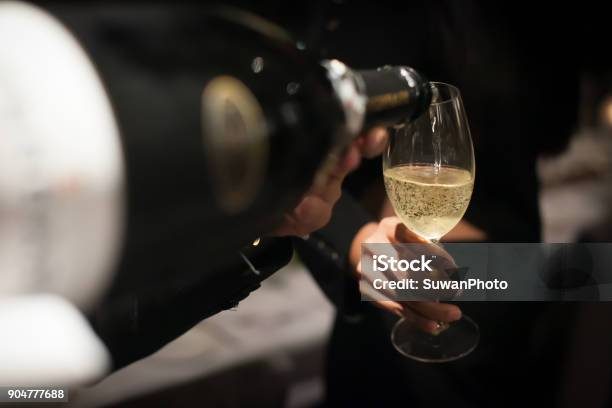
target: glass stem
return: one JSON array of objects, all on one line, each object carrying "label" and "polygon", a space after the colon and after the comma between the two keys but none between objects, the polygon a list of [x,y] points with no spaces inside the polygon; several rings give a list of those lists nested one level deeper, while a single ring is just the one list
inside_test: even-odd
[{"label": "glass stem", "polygon": [[[441,321],[437,321],[438,326],[439,324],[439,329],[437,333],[437,334],[432,336],[432,346],[438,348],[436,347],[440,347],[440,340],[439,335],[440,333],[448,328],[449,324]],[[442,245],[440,242],[440,238],[434,238],[429,240],[431,243],[437,246],[442,247]],[[439,300],[435,301],[439,303]]]}]

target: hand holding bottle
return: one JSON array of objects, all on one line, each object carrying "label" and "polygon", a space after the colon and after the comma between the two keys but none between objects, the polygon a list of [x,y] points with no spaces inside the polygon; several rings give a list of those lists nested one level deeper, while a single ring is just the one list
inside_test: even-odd
[{"label": "hand holding bottle", "polygon": [[298,236],[307,235],[325,226],[331,217],[333,207],[341,195],[341,186],[345,177],[359,166],[362,157],[371,158],[381,154],[387,141],[388,133],[382,128],[373,128],[353,141],[347,150],[331,171],[324,176],[324,181],[314,185],[303,197],[298,205],[289,213],[284,214],[284,223],[275,231],[274,235],[281,236],[293,235]]}]

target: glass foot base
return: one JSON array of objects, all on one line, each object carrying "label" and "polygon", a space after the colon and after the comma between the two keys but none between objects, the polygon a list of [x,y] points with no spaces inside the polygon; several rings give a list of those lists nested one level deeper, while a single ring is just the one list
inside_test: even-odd
[{"label": "glass foot base", "polygon": [[480,336],[478,326],[472,319],[464,315],[461,319],[450,324],[448,328],[436,336],[424,332],[402,318],[394,325],[391,335],[391,339],[394,346],[402,355],[415,360],[423,362],[448,362],[456,360],[465,356],[472,352],[478,344]]}]

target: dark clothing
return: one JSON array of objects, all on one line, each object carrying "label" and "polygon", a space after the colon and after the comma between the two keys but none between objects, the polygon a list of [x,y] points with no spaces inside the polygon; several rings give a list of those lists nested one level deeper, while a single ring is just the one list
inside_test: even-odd
[{"label": "dark clothing", "polygon": [[216,267],[211,261],[203,270],[201,262],[186,258],[176,258],[169,267],[175,271],[170,277],[121,292],[111,294],[90,318],[93,328],[110,351],[113,361],[113,368],[117,369],[149,355],[186,332],[201,321],[224,310],[236,307],[238,303],[259,287],[261,282],[289,262],[294,252],[289,238],[267,238],[260,241],[259,245],[247,247],[224,260],[222,267]]},{"label": "dark clothing", "polygon": [[[432,79],[456,84],[462,92],[476,149],[476,182],[473,197],[465,219],[487,232],[489,242],[538,242],[540,238],[536,160],[538,155],[558,151],[564,147],[576,122],[580,73],[587,58],[568,56],[568,52],[588,49],[584,42],[590,31],[581,21],[582,13],[569,6],[555,5],[554,20],[550,11],[532,3],[528,10],[518,5],[471,1],[453,2],[414,1],[410,2],[380,2],[347,6],[339,29],[327,38],[329,54],[359,69],[386,64],[406,64],[424,72]],[[390,331],[396,318],[364,302],[345,305],[337,299],[337,303],[351,314],[338,314],[330,342],[327,377],[327,397],[330,406],[452,406],[456,407],[523,406],[556,406],[561,404],[563,390],[571,379],[567,374],[572,330],[575,326],[577,305],[548,303],[464,303],[459,306],[481,327],[481,343],[471,355],[455,362],[443,364],[423,364],[404,358],[395,351],[390,342]],[[370,184],[381,182],[380,161],[367,162],[344,184],[358,199],[366,200]],[[314,255],[308,254],[298,245],[305,263],[320,275],[339,273]],[[344,222],[336,223],[338,208],[331,223],[320,234],[328,247],[335,248],[325,237],[334,236],[334,229],[348,229]],[[338,248],[345,248],[347,243],[338,243]],[[352,284],[345,282],[342,287],[349,288]]]},{"label": "dark clothing", "polygon": [[464,304],[461,308],[480,325],[481,333],[480,344],[472,354],[454,362],[441,364],[416,362],[400,355],[390,343],[390,331],[397,318],[368,304],[362,305],[362,319],[357,323],[341,318],[337,319],[331,337],[327,370],[327,404],[332,407],[350,406],[411,407],[447,407],[556,406],[561,391],[560,386],[567,357],[568,328],[573,324],[572,305],[561,304],[540,312],[534,317],[534,306],[527,303],[503,304]]}]

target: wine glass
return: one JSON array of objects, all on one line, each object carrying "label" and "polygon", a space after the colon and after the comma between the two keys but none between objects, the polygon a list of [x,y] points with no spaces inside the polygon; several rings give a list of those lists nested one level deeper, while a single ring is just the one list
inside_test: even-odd
[{"label": "wine glass", "polygon": [[[387,194],[396,214],[410,230],[437,245],[441,237],[452,229],[462,218],[468,206],[474,186],[475,160],[470,132],[460,93],[456,86],[432,81],[432,101],[428,111],[414,121],[403,124],[391,129],[389,142],[383,157],[383,172]],[[469,354],[479,342],[479,328],[468,316],[463,316],[460,320],[452,323],[436,335],[423,332],[402,318],[395,325],[391,335],[392,343],[401,354],[416,360],[426,362],[445,362],[455,360]]]}]

